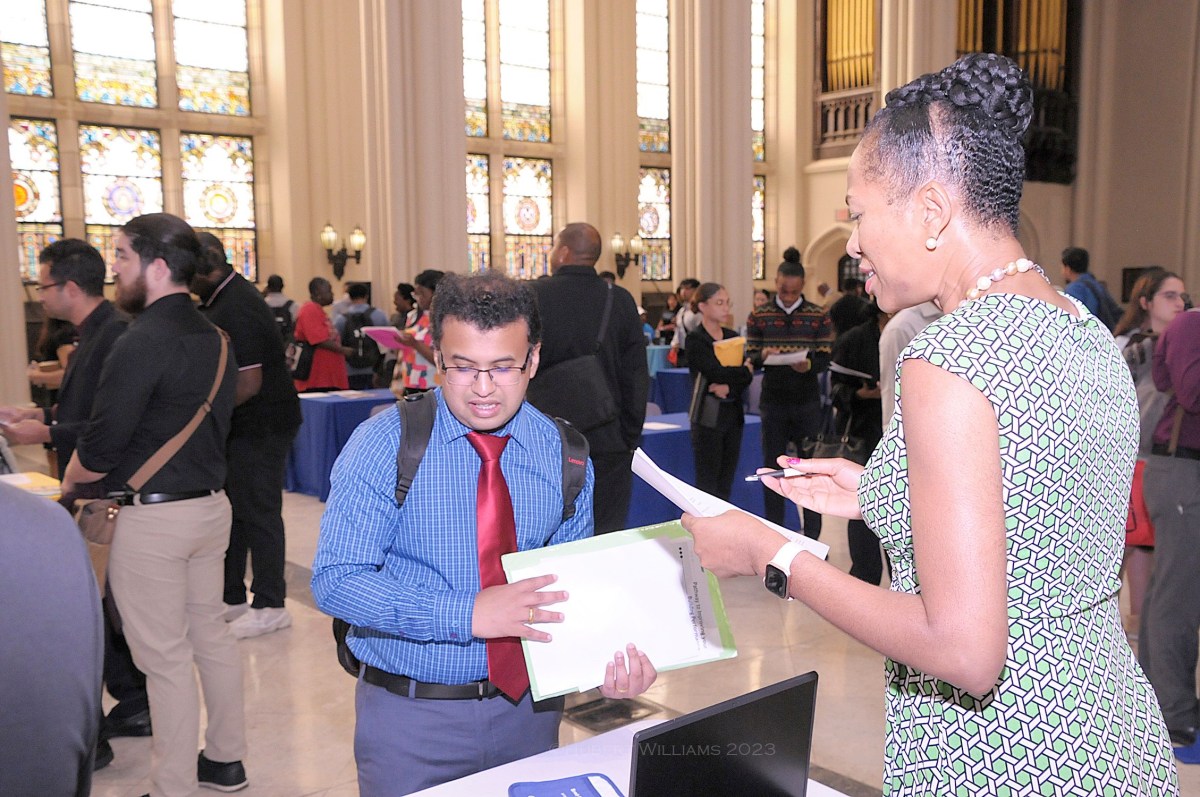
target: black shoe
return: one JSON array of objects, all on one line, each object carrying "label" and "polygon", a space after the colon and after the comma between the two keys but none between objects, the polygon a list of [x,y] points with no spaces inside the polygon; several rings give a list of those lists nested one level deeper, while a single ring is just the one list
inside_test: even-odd
[{"label": "black shoe", "polygon": [[151,715],[148,708],[127,717],[115,718],[110,715],[105,718],[101,732],[101,736],[106,739],[121,737],[147,737],[152,735]]},{"label": "black shoe", "polygon": [[200,786],[224,792],[235,792],[248,786],[248,781],[241,761],[222,763],[211,761],[201,752],[198,758],[198,780]]},{"label": "black shoe", "polygon": [[1173,747],[1188,747],[1195,743],[1196,739],[1196,728],[1187,728],[1185,729],[1169,729],[1169,736]]},{"label": "black shoe", "polygon": [[114,753],[111,746],[108,741],[102,738],[97,742],[94,759],[93,771],[98,771],[109,765],[114,760]]}]

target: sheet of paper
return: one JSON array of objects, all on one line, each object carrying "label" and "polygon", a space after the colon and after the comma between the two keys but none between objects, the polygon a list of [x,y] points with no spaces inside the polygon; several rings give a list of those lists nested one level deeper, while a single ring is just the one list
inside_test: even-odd
[{"label": "sheet of paper", "polygon": [[656,431],[663,430],[681,429],[683,426],[678,424],[674,424],[657,421],[645,421],[643,424],[643,429]]},{"label": "sheet of paper", "polygon": [[877,381],[877,377],[871,375],[867,373],[843,366],[835,362],[831,362],[828,369],[833,372],[864,379],[872,382]]},{"label": "sheet of paper", "polygon": [[559,578],[549,589],[568,591],[568,601],[548,607],[564,613],[565,622],[543,624],[540,628],[554,636],[550,643],[522,641],[535,700],[601,686],[607,663],[631,641],[644,651],[660,672],[736,656],[717,580],[699,566],[691,538],[677,521],[603,535],[571,543],[506,555],[501,559],[509,582],[552,572]]},{"label": "sheet of paper", "polygon": [[779,365],[790,365],[795,364],[807,359],[808,354],[808,350],[801,350],[787,353],[779,353],[770,355],[763,360],[763,365],[768,365],[772,366]]},{"label": "sheet of paper", "polygon": [[325,395],[332,395],[347,398],[357,398],[370,397],[373,395],[370,392],[361,390],[339,390],[325,393]]},{"label": "sheet of paper", "polygon": [[391,350],[398,350],[410,348],[398,339],[401,332],[398,328],[391,326],[366,326],[362,328],[363,333],[367,335],[381,347]]},{"label": "sheet of paper", "polygon": [[[632,470],[652,487],[682,510],[690,514],[703,517],[713,517],[730,510],[745,511],[730,503],[696,488],[661,469],[642,449],[637,448],[633,459]],[[796,542],[813,554],[823,559],[827,558],[829,547],[825,544],[783,527],[755,515],[757,519],[787,539]]]}]

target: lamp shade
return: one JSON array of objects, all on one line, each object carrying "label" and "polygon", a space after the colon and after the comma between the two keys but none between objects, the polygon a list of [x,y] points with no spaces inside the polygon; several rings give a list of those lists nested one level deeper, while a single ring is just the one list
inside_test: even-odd
[{"label": "lamp shade", "polygon": [[356,255],[362,251],[365,245],[365,241],[366,237],[364,232],[360,227],[356,225],[349,237],[349,244],[350,248]]},{"label": "lamp shade", "polygon": [[623,237],[619,232],[615,232],[610,241],[610,245],[614,254],[625,254],[625,242]]},{"label": "lamp shade", "polygon": [[629,248],[630,254],[636,257],[640,256],[644,250],[643,239],[639,236],[635,235],[629,242]]},{"label": "lamp shade", "polygon": [[339,236],[337,232],[330,223],[326,223],[320,234],[320,240],[323,247],[327,250],[332,251],[337,245]]}]

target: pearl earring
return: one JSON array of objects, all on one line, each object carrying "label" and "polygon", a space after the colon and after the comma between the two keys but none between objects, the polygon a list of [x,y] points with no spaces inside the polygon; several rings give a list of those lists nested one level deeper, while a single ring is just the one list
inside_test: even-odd
[{"label": "pearl earring", "polygon": [[927,250],[932,251],[936,249],[939,243],[938,238],[930,236],[925,243]]}]

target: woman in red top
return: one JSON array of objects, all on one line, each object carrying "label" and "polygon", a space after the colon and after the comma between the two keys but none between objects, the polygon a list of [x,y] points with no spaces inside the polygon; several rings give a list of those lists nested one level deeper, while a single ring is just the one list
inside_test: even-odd
[{"label": "woman in red top", "polygon": [[348,389],[348,380],[345,357],[348,351],[341,345],[339,336],[323,308],[333,304],[332,286],[327,279],[316,277],[309,282],[310,301],[301,306],[295,325],[294,338],[298,341],[303,340],[314,347],[312,368],[307,380],[294,380],[295,388],[299,392],[324,391]]}]

